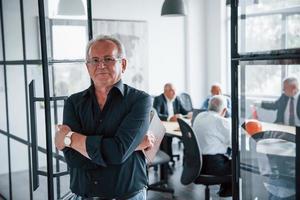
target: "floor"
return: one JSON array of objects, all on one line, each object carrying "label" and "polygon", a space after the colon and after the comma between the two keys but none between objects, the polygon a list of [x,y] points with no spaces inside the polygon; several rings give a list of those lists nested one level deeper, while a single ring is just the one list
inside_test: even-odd
[{"label": "floor", "polygon": [[[176,139],[174,142],[173,140],[173,149],[174,153],[179,154],[180,154],[180,160],[175,162],[175,166],[173,168],[173,174],[169,174],[169,181],[168,186],[174,189],[175,191],[175,198],[172,198],[172,196],[170,193],[166,193],[153,191],[149,191],[148,194],[148,200],[172,200],[170,199],[179,200],[204,200],[204,189],[205,189],[203,185],[199,185],[191,184],[186,186],[181,184],[180,180],[182,169],[182,151],[183,146],[182,145],[180,150],[178,147]],[[211,200],[216,200],[221,198],[216,194],[218,192],[219,186],[210,186],[210,190]],[[151,183],[157,181],[159,178],[159,173],[155,173],[154,169],[152,167],[149,172],[149,182]]]}]

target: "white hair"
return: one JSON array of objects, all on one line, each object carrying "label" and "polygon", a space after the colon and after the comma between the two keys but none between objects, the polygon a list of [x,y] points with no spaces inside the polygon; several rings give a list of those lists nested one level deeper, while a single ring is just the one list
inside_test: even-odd
[{"label": "white hair", "polygon": [[119,39],[116,38],[112,36],[103,35],[99,35],[89,41],[86,46],[86,60],[88,60],[90,47],[95,43],[101,41],[110,41],[114,43],[117,47],[118,51],[118,58],[125,58],[125,50],[124,46]]},{"label": "white hair", "polygon": [[208,110],[210,111],[214,111],[218,113],[219,113],[224,110],[223,109],[227,107],[226,104],[226,98],[225,100],[224,96],[220,95],[215,95],[214,97],[213,95],[209,101]]},{"label": "white hair", "polygon": [[285,83],[289,85],[295,85],[298,89],[299,83],[298,85],[298,81],[296,77],[286,77],[283,81],[284,85]]}]

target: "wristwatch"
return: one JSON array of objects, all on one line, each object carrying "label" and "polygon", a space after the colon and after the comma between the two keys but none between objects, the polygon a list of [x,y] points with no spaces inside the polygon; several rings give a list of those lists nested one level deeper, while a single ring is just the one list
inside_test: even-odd
[{"label": "wristwatch", "polygon": [[71,137],[74,132],[70,131],[71,132],[68,132],[64,139],[64,143],[66,147],[70,147],[72,142],[72,141]]}]

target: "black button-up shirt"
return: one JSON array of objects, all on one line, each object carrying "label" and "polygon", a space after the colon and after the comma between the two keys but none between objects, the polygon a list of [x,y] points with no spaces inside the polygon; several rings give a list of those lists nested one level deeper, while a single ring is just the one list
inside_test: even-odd
[{"label": "black button-up shirt", "polygon": [[67,147],[63,150],[67,164],[70,169],[70,185],[71,191],[81,196],[86,197],[123,198],[131,195],[145,187],[147,185],[146,164],[144,154],[140,151],[134,151],[142,140],[149,126],[149,115],[151,107],[151,99],[149,95],[143,92],[133,88],[120,81],[109,91],[106,102],[102,110],[100,109],[95,95],[94,86],[84,91],[71,95],[65,102],[63,117],[63,123],[69,126],[73,131],[78,132],[87,136],[86,145],[87,152],[91,160],[85,157],[75,150]]}]

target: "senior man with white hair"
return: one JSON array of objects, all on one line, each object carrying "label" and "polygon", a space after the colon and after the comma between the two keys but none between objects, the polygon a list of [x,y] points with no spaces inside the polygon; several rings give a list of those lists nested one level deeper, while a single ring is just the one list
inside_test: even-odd
[{"label": "senior man with white hair", "polygon": [[[208,107],[208,111],[200,113],[196,118],[193,126],[195,133],[197,137],[198,143],[203,155],[203,163],[201,171],[202,174],[221,175],[227,175],[231,174],[231,161],[226,155],[228,148],[231,148],[231,126],[230,119],[224,117],[227,110],[226,105],[226,99],[221,95],[216,95],[211,97]],[[232,196],[232,190],[231,183],[225,183],[221,185],[219,192],[219,196],[224,197]]]},{"label": "senior man with white hair", "polygon": [[286,124],[291,126],[300,125],[300,100],[299,96],[300,96],[298,79],[295,77],[289,77],[285,78],[282,85],[283,85],[283,92],[279,98],[275,101],[264,101],[261,103],[261,107],[265,109],[273,110],[277,110],[277,112],[276,119],[274,123]]}]

